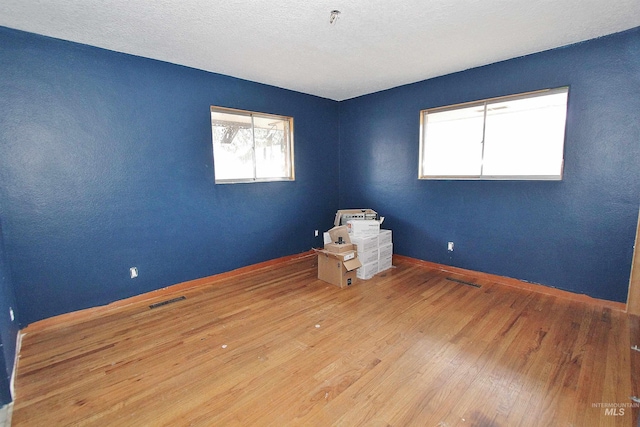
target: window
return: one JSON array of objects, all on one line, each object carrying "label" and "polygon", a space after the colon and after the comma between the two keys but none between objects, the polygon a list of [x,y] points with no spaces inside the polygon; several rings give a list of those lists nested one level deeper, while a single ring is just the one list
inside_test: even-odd
[{"label": "window", "polygon": [[294,180],[293,149],[293,118],[287,117],[212,106],[211,113],[215,182],[222,183],[256,182],[264,181]]},{"label": "window", "polygon": [[562,180],[564,143],[568,87],[528,93],[421,111],[419,179],[461,179]]}]

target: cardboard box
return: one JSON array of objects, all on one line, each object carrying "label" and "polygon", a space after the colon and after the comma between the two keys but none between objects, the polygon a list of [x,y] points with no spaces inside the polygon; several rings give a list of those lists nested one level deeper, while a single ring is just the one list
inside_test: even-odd
[{"label": "cardboard box", "polygon": [[365,252],[378,249],[378,242],[379,240],[377,236],[350,236],[351,242],[355,245],[357,252]]},{"label": "cardboard box", "polygon": [[392,232],[391,230],[381,229],[378,236],[378,245],[379,247],[387,245],[392,243]]},{"label": "cardboard box", "polygon": [[324,249],[330,252],[339,253],[341,253],[355,250],[355,248],[354,244],[350,243],[345,243],[341,244],[335,243],[329,243],[324,245]]},{"label": "cardboard box", "polygon": [[378,273],[389,269],[392,268],[392,255],[387,256],[389,257],[380,258],[378,262]]},{"label": "cardboard box", "polygon": [[378,261],[379,257],[379,253],[378,249],[372,249],[374,250],[366,251],[358,251],[357,254],[358,258],[362,264],[367,264],[373,262]]},{"label": "cardboard box", "polygon": [[347,222],[348,232],[354,237],[374,236],[377,238],[379,234],[380,230],[380,222],[376,220],[349,220]]},{"label": "cardboard box", "polygon": [[318,254],[318,279],[325,281],[343,288],[350,286],[356,283],[357,271],[362,265],[356,256],[356,252],[354,251],[339,253],[330,252],[325,250],[315,250]]},{"label": "cardboard box", "polygon": [[338,226],[334,227],[323,234],[324,245],[341,241],[344,243],[352,243],[350,237],[347,226]]},{"label": "cardboard box", "polygon": [[392,243],[387,245],[381,246],[379,249],[379,257],[380,259],[392,257],[393,251],[393,247]]},{"label": "cardboard box", "polygon": [[378,218],[377,213],[371,209],[345,209],[337,211],[334,221],[334,226],[338,226],[345,225],[348,221],[352,219],[361,220],[374,220]]},{"label": "cardboard box", "polygon": [[366,264],[364,264],[359,268],[357,270],[357,278],[365,280],[372,278],[376,274],[378,273],[378,261],[377,261]]}]

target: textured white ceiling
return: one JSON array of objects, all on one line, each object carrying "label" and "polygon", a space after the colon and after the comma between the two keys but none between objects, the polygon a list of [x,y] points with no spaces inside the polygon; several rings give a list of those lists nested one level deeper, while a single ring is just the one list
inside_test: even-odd
[{"label": "textured white ceiling", "polygon": [[[336,100],[341,100],[490,63],[565,45],[640,26],[640,0],[278,0],[1,0],[0,5],[0,25],[113,50],[160,60],[273,85]],[[341,14],[335,25],[329,25],[329,16],[332,9],[340,10]]]}]

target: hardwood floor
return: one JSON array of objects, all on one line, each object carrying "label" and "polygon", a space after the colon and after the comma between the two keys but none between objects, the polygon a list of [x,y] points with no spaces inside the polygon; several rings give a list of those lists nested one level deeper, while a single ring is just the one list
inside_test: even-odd
[{"label": "hardwood floor", "polygon": [[[332,426],[634,426],[638,413],[629,396],[638,394],[637,384],[640,353],[631,350],[630,333],[638,334],[638,319],[609,308],[495,284],[481,277],[448,273],[400,260],[395,268],[345,290],[317,280],[315,256],[308,256],[279,265],[221,279],[179,293],[108,310],[98,310],[87,320],[72,316],[27,327],[18,364],[13,426],[100,425],[129,426],[182,425],[215,426]],[[184,295],[186,299],[151,310],[149,304]],[[478,288],[451,281],[447,277],[479,284]],[[621,404],[613,414],[604,404]]]}]

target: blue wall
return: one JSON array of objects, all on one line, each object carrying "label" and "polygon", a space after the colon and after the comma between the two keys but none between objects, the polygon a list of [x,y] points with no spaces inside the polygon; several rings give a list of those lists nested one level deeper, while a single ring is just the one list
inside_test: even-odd
[{"label": "blue wall", "polygon": [[0,347],[3,349],[0,352],[0,405],[11,402],[10,385],[10,380],[13,370],[15,358],[17,333],[19,333],[17,319],[12,321],[10,314],[10,307],[15,311],[16,304],[9,266],[7,260],[3,236],[2,225],[2,221],[0,217]]},{"label": "blue wall", "polygon": [[[39,36],[0,27],[0,216],[4,218],[5,243],[22,326],[54,315],[103,304],[173,284],[304,251],[322,243],[312,230],[329,228],[338,205],[338,102],[166,63]],[[214,185],[209,108],[210,104],[294,116],[296,181],[252,184]],[[128,273],[131,266],[139,267],[139,277],[131,280]]]},{"label": "blue wall", "polygon": [[[521,279],[613,301],[626,301],[640,197],[640,28],[567,47],[506,61],[349,100],[340,104],[340,207],[372,207],[387,217],[386,226],[394,231],[394,252],[421,259]],[[570,86],[565,152],[564,180],[560,182],[476,181],[418,181],[419,111],[428,108],[565,85]],[[446,251],[446,241],[455,241],[454,253]]]}]

